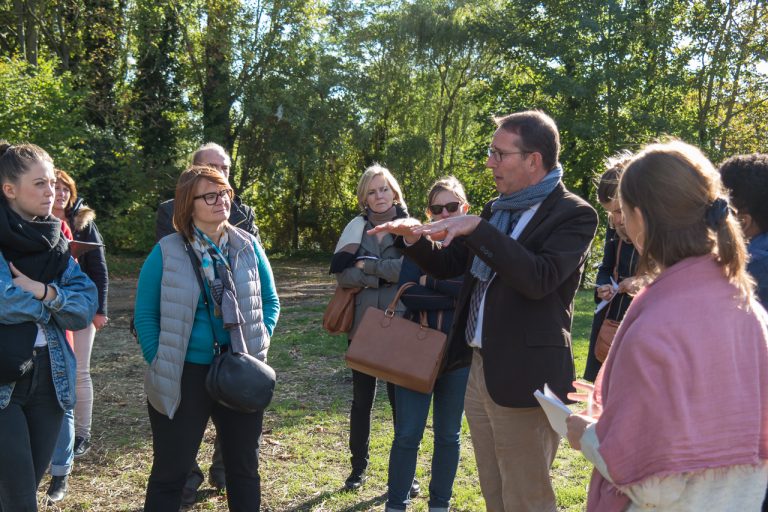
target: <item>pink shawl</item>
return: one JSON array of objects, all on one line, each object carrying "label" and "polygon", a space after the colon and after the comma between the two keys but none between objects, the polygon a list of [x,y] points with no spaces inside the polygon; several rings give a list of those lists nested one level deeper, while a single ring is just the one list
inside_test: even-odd
[{"label": "pink shawl", "polygon": [[685,259],[665,270],[635,298],[622,323],[596,385],[595,396],[604,409],[595,429],[600,443],[599,450],[616,487],[594,470],[588,497],[587,511],[622,511],[629,499],[619,489],[642,481],[647,478],[742,464],[757,464],[768,457],[768,336],[766,311],[755,301],[745,305],[738,296],[739,292],[726,278],[721,267],[709,256]]}]

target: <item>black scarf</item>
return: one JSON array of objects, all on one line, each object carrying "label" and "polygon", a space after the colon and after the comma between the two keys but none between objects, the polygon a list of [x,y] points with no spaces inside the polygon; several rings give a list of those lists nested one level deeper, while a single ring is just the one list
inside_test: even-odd
[{"label": "black scarf", "polygon": [[0,250],[7,261],[11,262],[21,272],[30,278],[47,284],[59,277],[69,265],[70,255],[69,245],[61,230],[61,221],[53,215],[43,218],[36,218],[30,221],[24,219],[9,207],[5,201],[0,201]]}]

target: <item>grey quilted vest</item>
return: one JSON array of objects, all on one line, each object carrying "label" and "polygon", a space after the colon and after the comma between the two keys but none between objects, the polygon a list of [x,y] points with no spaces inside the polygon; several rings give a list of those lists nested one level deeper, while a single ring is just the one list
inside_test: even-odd
[{"label": "grey quilted vest", "polygon": [[[145,374],[145,390],[149,402],[158,411],[172,419],[180,403],[180,383],[187,348],[200,295],[200,288],[191,263],[185,250],[182,235],[175,233],[160,240],[163,263],[161,290],[159,346],[156,356]],[[263,319],[259,274],[253,244],[255,239],[245,232],[236,228],[229,228],[229,256],[240,310],[244,318],[243,333],[249,353],[265,362],[270,341]]]}]

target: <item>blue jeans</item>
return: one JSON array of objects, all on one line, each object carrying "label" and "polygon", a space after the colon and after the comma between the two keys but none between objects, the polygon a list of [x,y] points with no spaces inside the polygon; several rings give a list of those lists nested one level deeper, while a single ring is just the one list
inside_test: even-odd
[{"label": "blue jeans", "polygon": [[410,500],[409,493],[414,478],[419,447],[425,428],[431,402],[434,395],[433,418],[434,444],[429,491],[429,506],[436,508],[448,508],[452,493],[452,489],[459,461],[461,425],[464,405],[464,398],[470,367],[464,367],[441,375],[437,380],[432,394],[425,394],[395,386],[395,401],[397,412],[397,422],[395,426],[395,434],[390,454],[388,477],[388,496],[386,507],[404,511]]},{"label": "blue jeans", "polygon": [[74,440],[75,434],[74,411],[69,410],[64,412],[64,417],[55,447],[51,463],[50,472],[52,476],[64,476],[69,474],[72,468],[74,457]]}]

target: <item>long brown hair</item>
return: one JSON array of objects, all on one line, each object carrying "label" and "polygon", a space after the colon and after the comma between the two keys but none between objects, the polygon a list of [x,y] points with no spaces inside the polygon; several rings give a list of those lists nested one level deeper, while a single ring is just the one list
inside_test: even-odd
[{"label": "long brown hair", "polygon": [[[639,208],[645,222],[644,240],[640,241],[643,249],[638,266],[639,271],[653,273],[673,265],[685,258],[713,254],[730,280],[747,297],[752,294],[753,282],[746,271],[747,252],[741,230],[734,215],[730,214],[727,198],[718,173],[708,159],[695,147],[679,141],[648,145],[630,161],[620,180],[620,197],[623,208]],[[721,213],[711,218],[712,210],[719,208]]]}]

